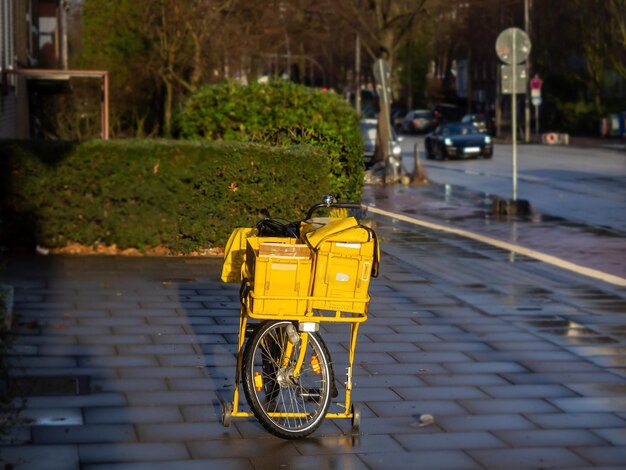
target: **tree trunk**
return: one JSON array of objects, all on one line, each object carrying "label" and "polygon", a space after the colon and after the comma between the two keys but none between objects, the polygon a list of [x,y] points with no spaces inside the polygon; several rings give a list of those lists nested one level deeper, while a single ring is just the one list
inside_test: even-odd
[{"label": "tree trunk", "polygon": [[163,132],[165,137],[171,137],[171,122],[172,114],[173,92],[173,85],[169,79],[164,80],[165,89],[163,119]]}]

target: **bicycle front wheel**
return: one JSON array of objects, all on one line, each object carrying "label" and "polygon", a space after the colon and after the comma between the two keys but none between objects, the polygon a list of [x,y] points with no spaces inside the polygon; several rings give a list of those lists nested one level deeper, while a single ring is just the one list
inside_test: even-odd
[{"label": "bicycle front wheel", "polygon": [[319,427],[329,407],[331,395],[332,375],[328,351],[320,337],[315,333],[299,333],[293,321],[267,321],[260,325],[246,344],[242,368],[243,388],[249,405],[254,415],[266,430],[279,437],[286,439],[296,439],[306,437]]}]

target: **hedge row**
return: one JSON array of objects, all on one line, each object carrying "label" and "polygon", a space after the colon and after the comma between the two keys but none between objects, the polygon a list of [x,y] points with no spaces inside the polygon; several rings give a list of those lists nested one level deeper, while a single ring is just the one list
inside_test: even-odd
[{"label": "hedge row", "polygon": [[364,168],[362,138],[359,131],[358,118],[351,106],[340,95],[315,89],[283,80],[276,80],[266,84],[252,83],[245,86],[232,81],[204,87],[188,97],[178,114],[176,120],[179,136],[184,139],[199,140],[217,140],[257,142],[276,146],[307,144],[322,148],[329,158],[330,164],[329,184],[331,192],[343,200],[361,200]]},{"label": "hedge row", "polygon": [[259,210],[268,209],[273,217],[295,220],[301,217],[308,207],[329,191],[329,161],[320,150],[307,146],[279,148],[247,143],[134,140],[121,141],[74,143],[0,141],[0,173],[2,177],[0,192],[0,230],[14,240],[50,247],[61,247],[73,242],[85,245],[102,244],[144,250],[154,247],[165,247],[174,252],[186,253],[201,248],[223,246],[233,227],[256,224]]}]

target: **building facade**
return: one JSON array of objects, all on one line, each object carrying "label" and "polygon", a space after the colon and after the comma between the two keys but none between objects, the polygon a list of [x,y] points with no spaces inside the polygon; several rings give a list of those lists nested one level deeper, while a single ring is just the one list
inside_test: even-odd
[{"label": "building facade", "polygon": [[42,81],[34,77],[20,76],[17,71],[27,69],[67,69],[67,43],[65,29],[68,4],[66,0],[0,0],[0,138],[30,138],[33,134],[33,126],[29,106],[31,94],[42,92]]}]

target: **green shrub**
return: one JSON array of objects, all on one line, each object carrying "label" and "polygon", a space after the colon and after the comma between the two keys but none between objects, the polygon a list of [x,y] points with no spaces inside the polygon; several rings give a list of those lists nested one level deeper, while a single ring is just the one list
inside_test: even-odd
[{"label": "green shrub", "polygon": [[275,145],[309,144],[323,149],[330,161],[330,188],[332,193],[342,200],[360,201],[363,181],[363,159],[362,142],[358,127],[358,119],[351,107],[340,96],[284,81],[274,81],[267,84],[253,84],[246,86],[231,82],[204,87],[188,98],[177,116],[178,135],[184,139],[201,140],[228,140],[258,142]]},{"label": "green shrub", "polygon": [[278,148],[248,143],[131,140],[127,141],[95,141],[78,144],[46,142],[0,142],[0,169],[3,178],[0,193],[1,218],[7,221],[7,230],[13,239],[49,247],[61,247],[73,242],[85,245],[101,244],[140,249],[163,246],[175,252],[187,252],[213,246],[223,246],[233,227],[254,225],[260,209],[268,208],[272,216],[292,220],[302,217],[307,208],[328,192],[328,161],[321,151],[308,146]]},{"label": "green shrub", "polygon": [[555,101],[555,113],[558,117],[557,121],[559,125],[557,130],[573,134],[584,135],[596,135],[599,133],[600,121],[603,116],[603,112],[597,109],[593,103],[581,100],[576,102],[560,101]]}]

